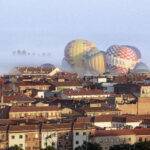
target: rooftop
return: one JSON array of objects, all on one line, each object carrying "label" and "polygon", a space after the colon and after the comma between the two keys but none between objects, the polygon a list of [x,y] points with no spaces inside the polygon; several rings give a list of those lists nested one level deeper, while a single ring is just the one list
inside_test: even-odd
[{"label": "rooftop", "polygon": [[36,106],[38,107],[34,106],[27,106],[29,107],[23,106],[18,107],[20,106],[13,106],[10,108],[10,112],[26,112],[41,111],[57,111],[60,109],[58,107],[54,106]]}]

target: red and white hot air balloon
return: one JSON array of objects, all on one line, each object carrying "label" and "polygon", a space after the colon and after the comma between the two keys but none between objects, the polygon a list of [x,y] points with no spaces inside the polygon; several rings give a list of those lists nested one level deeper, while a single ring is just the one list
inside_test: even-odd
[{"label": "red and white hot air balloon", "polygon": [[106,62],[109,70],[113,73],[117,73],[121,74],[121,73],[125,74],[126,73],[130,70],[132,70],[139,61],[141,57],[140,51],[134,47],[126,45],[114,45],[112,46],[107,49],[106,56]]}]

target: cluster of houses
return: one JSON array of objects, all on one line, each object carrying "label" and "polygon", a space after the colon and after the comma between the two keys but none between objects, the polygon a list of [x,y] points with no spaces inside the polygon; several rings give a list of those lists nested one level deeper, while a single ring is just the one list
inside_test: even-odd
[{"label": "cluster of houses", "polygon": [[20,67],[15,69],[15,74],[5,75],[1,77],[0,82],[0,150],[4,150],[12,146],[17,145],[24,150],[37,150],[45,148],[48,146],[52,146],[56,149],[61,150],[74,150],[87,141],[88,142],[100,144],[103,150],[109,150],[110,146],[121,144],[133,144],[137,142],[150,140],[150,85],[148,81],[150,81],[149,74],[132,74],[116,76],[107,75],[91,76],[87,76],[81,77],[74,73],[70,73],[61,71],[57,68],[48,68],[44,69],[39,67]]}]

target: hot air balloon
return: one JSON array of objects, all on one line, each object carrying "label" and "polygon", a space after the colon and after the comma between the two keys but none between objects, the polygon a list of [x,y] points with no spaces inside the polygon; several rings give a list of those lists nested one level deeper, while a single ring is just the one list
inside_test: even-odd
[{"label": "hot air balloon", "polygon": [[88,70],[93,74],[103,74],[105,71],[105,65],[106,67],[105,62],[105,53],[101,51],[100,51],[96,48],[92,48],[90,51],[85,54],[84,59],[85,64],[87,69]]},{"label": "hot air balloon", "polygon": [[116,73],[120,73],[118,74],[122,73],[124,74],[126,73],[130,70],[132,70],[139,61],[141,57],[140,51],[134,47],[125,45],[114,45],[112,46],[107,49],[106,56],[106,61],[108,68],[111,71],[109,72]]},{"label": "hot air balloon", "polygon": [[83,67],[83,63],[82,59],[84,54],[90,50],[91,48],[95,48],[96,46],[95,44],[89,41],[82,39],[76,39],[78,40],[74,40],[70,42],[69,42],[65,48],[65,58],[67,62],[68,60],[68,63],[74,67],[80,67],[78,68],[82,67],[81,68]]}]

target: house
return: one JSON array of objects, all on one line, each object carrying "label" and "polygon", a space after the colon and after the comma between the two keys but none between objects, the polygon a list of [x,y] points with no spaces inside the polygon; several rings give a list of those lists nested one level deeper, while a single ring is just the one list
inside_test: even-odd
[{"label": "house", "polygon": [[79,89],[83,87],[81,82],[79,81],[69,81],[65,82],[58,80],[60,81],[56,83],[52,83],[55,85],[55,91],[61,91],[66,89],[70,89],[74,90]]},{"label": "house", "polygon": [[81,88],[83,89],[79,88],[81,89],[71,90],[73,89],[68,90],[64,90],[62,94],[62,98],[69,99],[74,99],[78,100],[85,99],[102,99],[110,97],[112,95],[109,93],[104,93],[102,90],[98,89],[89,89]]},{"label": "house", "polygon": [[94,129],[93,125],[92,127],[91,124],[80,122],[76,122],[73,127],[73,150],[75,150],[75,148],[76,148],[83,145],[85,143],[83,142],[88,142],[89,140],[89,136],[91,132],[92,129]]},{"label": "house", "polygon": [[24,107],[26,106],[18,107],[12,106],[9,111],[9,118],[11,119],[15,118],[13,119],[25,118],[32,119],[30,118],[34,119],[35,117],[35,119],[39,118],[40,120],[40,118],[53,119],[57,119],[61,118],[61,112],[60,108],[59,108],[55,106],[41,106],[41,107],[32,106]]},{"label": "house", "polygon": [[24,81],[20,82],[16,85],[19,87],[19,91],[22,92],[29,89],[32,90],[30,89],[43,90],[49,90],[50,86],[51,86],[50,83],[46,82],[36,81]]},{"label": "house", "polygon": [[90,140],[92,143],[96,143],[100,144],[103,150],[109,150],[110,147],[115,145],[126,144],[133,144],[137,142],[143,141],[147,140],[145,141],[150,141],[150,129],[146,129],[143,128],[139,129],[130,129],[114,130],[96,130],[94,133],[93,131],[90,139]]},{"label": "house", "polygon": [[[5,149],[9,146],[10,147],[16,145],[17,145],[23,149],[24,150],[36,150],[43,149],[47,146],[49,145],[54,147],[58,150],[62,150],[66,149],[67,150],[71,150],[72,148],[72,125],[71,123],[53,124],[45,124],[37,123],[39,124],[31,125],[10,125],[8,129],[5,126],[1,127],[0,125],[0,138],[4,138],[1,141],[0,147],[4,149]],[[4,134],[2,135],[1,136],[1,132],[2,130]],[[7,138],[8,136],[8,140]]]},{"label": "house", "polygon": [[115,115],[120,114],[120,111],[119,110],[114,108],[100,107],[91,107],[93,108],[89,107],[85,107],[81,109],[84,113],[85,115],[90,116],[95,116],[104,115],[115,114],[113,115],[117,114]]},{"label": "house", "polygon": [[26,94],[18,93],[14,93],[13,95],[5,96],[3,98],[3,102],[5,105],[12,106],[31,106],[31,104],[34,100],[34,99],[30,97],[25,95]]},{"label": "house", "polygon": [[[8,138],[9,147],[17,145],[24,150],[27,149],[33,149],[33,143],[34,145],[34,150],[35,148],[36,146],[36,150],[39,148],[39,144],[38,139],[36,141],[36,137],[38,137],[39,136],[38,127],[34,125],[22,126],[14,125],[12,125],[9,127]],[[30,142],[33,140],[34,140],[34,142]],[[31,137],[32,134],[32,139]]]},{"label": "house", "polygon": [[34,76],[45,76],[52,72],[55,68],[52,64],[51,67],[40,67],[36,66],[38,67],[31,66],[27,67],[29,66],[20,67],[16,67],[14,71],[18,73],[17,74],[24,76],[24,75],[27,76],[27,75]]},{"label": "house", "polygon": [[94,121],[94,125],[98,127],[103,128],[109,129],[112,128],[112,121],[113,115],[98,115],[100,116],[95,116]]}]

